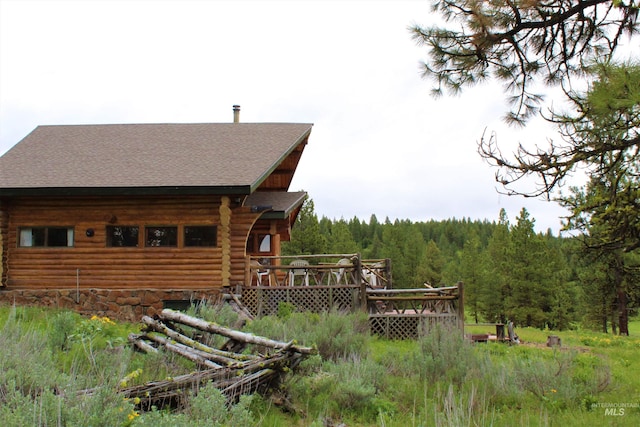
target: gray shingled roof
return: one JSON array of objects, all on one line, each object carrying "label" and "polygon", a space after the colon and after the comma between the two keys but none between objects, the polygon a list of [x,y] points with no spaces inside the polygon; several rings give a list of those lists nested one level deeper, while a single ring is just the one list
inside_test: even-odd
[{"label": "gray shingled roof", "polygon": [[135,124],[39,126],[0,158],[0,194],[10,194],[12,189],[77,189],[116,188],[124,190],[135,188],[180,188],[197,187],[224,192],[241,192],[247,194],[255,190],[262,180],[299,144],[310,134],[312,124],[255,123],[223,123],[219,124]]}]

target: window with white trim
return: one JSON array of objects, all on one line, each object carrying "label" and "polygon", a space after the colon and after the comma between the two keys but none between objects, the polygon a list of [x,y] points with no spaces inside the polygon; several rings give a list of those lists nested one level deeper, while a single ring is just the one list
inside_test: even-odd
[{"label": "window with white trim", "polygon": [[73,247],[74,243],[74,227],[23,227],[19,229],[19,247]]}]

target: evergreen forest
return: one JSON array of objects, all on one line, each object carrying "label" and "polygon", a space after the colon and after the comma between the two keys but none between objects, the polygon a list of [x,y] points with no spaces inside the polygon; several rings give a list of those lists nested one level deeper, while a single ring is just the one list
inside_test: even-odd
[{"label": "evergreen forest", "polygon": [[[435,287],[464,282],[466,323],[513,321],[516,326],[555,330],[562,330],[581,327],[615,334],[619,332],[619,318],[637,313],[638,279],[631,273],[622,277],[625,293],[621,296],[615,283],[619,272],[605,259],[594,258],[590,251],[585,251],[580,237],[555,237],[551,230],[541,233],[534,231],[535,220],[524,207],[512,222],[502,209],[496,221],[451,218],[443,221],[380,220],[372,214],[368,222],[357,218],[333,220],[323,216],[319,220],[312,199],[307,199],[293,228],[291,241],[283,243],[283,255],[360,253],[363,259],[391,259],[394,288],[418,288],[427,285]],[[640,258],[636,252],[627,253],[627,265],[639,265]],[[626,307],[625,313],[621,313],[618,307]],[[624,306],[619,300],[624,297]]]}]

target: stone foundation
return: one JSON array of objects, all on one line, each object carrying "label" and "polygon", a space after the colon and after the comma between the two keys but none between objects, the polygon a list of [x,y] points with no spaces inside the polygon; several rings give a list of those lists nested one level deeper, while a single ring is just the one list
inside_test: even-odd
[{"label": "stone foundation", "polygon": [[51,290],[34,290],[30,289],[18,290],[12,290],[0,289],[0,304],[4,305],[31,306],[40,306],[70,309],[85,315],[106,316],[113,319],[136,322],[144,315],[152,316],[167,306],[173,304],[186,305],[190,302],[209,301],[218,301],[221,291],[217,289],[207,290],[157,290],[153,289],[141,290],[75,289]]}]

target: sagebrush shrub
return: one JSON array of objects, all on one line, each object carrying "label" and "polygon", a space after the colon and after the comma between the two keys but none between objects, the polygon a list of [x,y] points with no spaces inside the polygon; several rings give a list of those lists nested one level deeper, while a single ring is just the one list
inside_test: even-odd
[{"label": "sagebrush shrub", "polygon": [[9,384],[25,396],[36,396],[44,390],[55,388],[62,378],[52,357],[51,347],[46,334],[32,328],[25,328],[22,321],[10,318],[5,324],[0,333],[0,385]]},{"label": "sagebrush shrub", "polygon": [[386,388],[386,372],[385,367],[368,358],[354,357],[336,362],[330,361],[325,362],[321,369],[302,377],[289,378],[287,382],[292,399],[305,405],[322,404],[323,408],[312,408],[316,411],[325,413],[331,416],[338,416],[349,412],[358,413],[365,419],[373,420],[377,417],[380,410],[387,412],[395,412],[394,404],[380,397],[380,392]]},{"label": "sagebrush shrub", "polygon": [[[70,329],[67,315],[46,319],[39,323],[25,323],[24,316],[9,316],[2,329],[0,335],[0,390],[0,426],[22,425],[81,425],[104,426],[127,425],[134,406],[116,392],[115,382],[123,368],[128,362],[128,352],[110,352],[100,351],[86,341],[73,343],[73,347],[85,345],[84,349],[91,349],[86,353],[79,353],[68,372],[58,365],[59,354],[64,354],[60,345],[68,345],[69,341],[60,339],[65,333],[56,335],[52,343],[48,332],[53,324],[66,333]],[[79,393],[79,390],[89,386],[94,387],[93,393]]]},{"label": "sagebrush shrub", "polygon": [[346,359],[353,356],[365,356],[368,352],[370,337],[367,313],[360,312],[347,314],[334,312],[321,314],[313,313],[291,313],[286,317],[267,316],[254,320],[247,325],[247,329],[255,334],[287,342],[291,340],[295,340],[302,345],[315,346],[323,359],[328,360]]},{"label": "sagebrush shrub", "polygon": [[469,373],[475,370],[478,360],[475,356],[471,345],[462,335],[458,329],[437,325],[420,337],[420,353],[414,354],[416,366],[422,379],[434,382],[441,380],[446,380],[459,385],[465,381]]},{"label": "sagebrush shrub", "polygon": [[61,350],[62,351],[68,351],[71,345],[70,339],[74,333],[80,316],[70,311],[62,311],[53,316],[49,326],[49,340],[53,351]]}]

